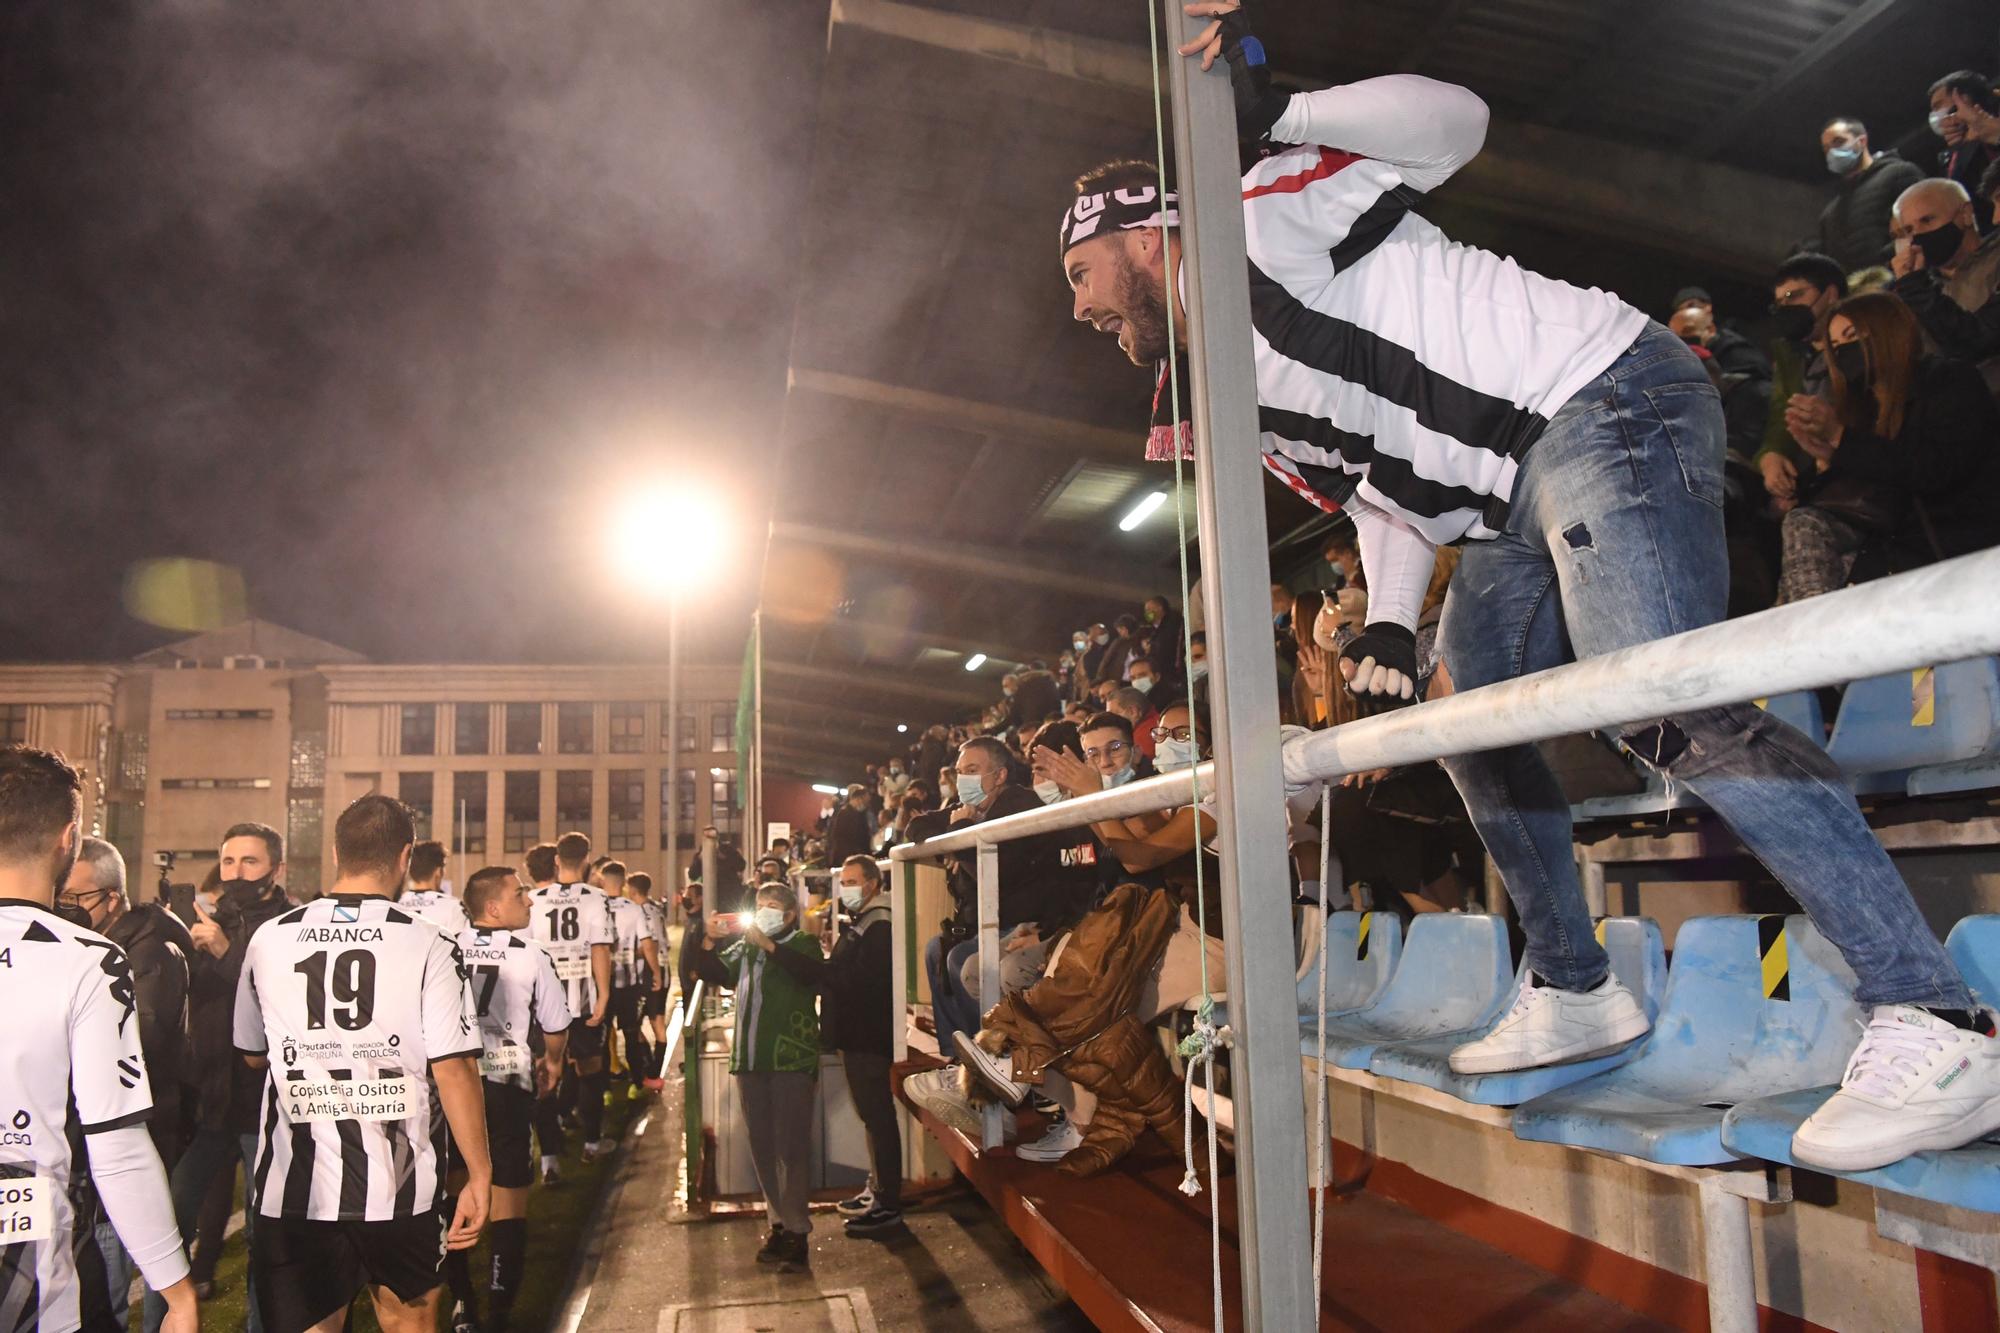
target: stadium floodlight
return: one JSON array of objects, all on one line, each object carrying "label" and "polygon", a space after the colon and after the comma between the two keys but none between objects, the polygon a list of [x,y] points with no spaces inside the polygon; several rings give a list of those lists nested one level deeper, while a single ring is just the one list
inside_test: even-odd
[{"label": "stadium floodlight", "polygon": [[694,488],[662,485],[632,493],[619,507],[611,531],[610,553],[622,576],[640,588],[657,595],[677,596],[698,586],[717,568],[730,534],[722,509],[715,497]]},{"label": "stadium floodlight", "polygon": [[967,659],[964,665],[964,669],[969,672],[976,672],[987,662],[987,656],[983,653],[976,653]]},{"label": "stadium floodlight", "polygon": [[1167,498],[1166,491],[1155,491],[1141,500],[1128,511],[1118,524],[1120,530],[1129,532],[1135,529],[1163,505]]}]

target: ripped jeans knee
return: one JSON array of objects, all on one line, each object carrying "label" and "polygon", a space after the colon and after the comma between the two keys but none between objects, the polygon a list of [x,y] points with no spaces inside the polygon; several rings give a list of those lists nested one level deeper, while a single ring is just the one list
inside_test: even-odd
[{"label": "ripped jeans knee", "polygon": [[1699,753],[1686,731],[1674,719],[1664,719],[1651,725],[1622,731],[1617,740],[1626,751],[1666,777],[1672,778],[1677,763],[1693,748]]}]

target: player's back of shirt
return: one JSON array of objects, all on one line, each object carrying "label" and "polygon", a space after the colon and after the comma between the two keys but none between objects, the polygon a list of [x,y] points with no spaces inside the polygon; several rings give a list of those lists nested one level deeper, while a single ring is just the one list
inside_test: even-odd
[{"label": "player's back of shirt", "polygon": [[533,1092],[535,1085],[530,1040],[532,1032],[565,1032],[572,1019],[561,982],[546,949],[525,934],[501,928],[470,927],[457,938],[469,979],[482,1042],[481,1073],[489,1081],[505,1083]]},{"label": "player's back of shirt", "polygon": [[641,943],[648,935],[646,915],[638,903],[622,897],[609,898],[615,937],[613,947],[613,985],[617,990],[639,985],[643,981]]},{"label": "player's back of shirt", "polygon": [[607,897],[601,891],[582,883],[560,883],[535,890],[532,896],[531,934],[547,950],[564,985],[566,999],[574,1019],[587,1018],[594,1012],[598,996],[590,959],[593,945],[615,945],[615,929]]},{"label": "player's back of shirt", "polygon": [[324,897],[265,923],[250,940],[235,1005],[235,1043],[241,1051],[269,1058],[256,1162],[257,1210],[263,1216],[322,1221],[383,1221],[414,1216],[435,1208],[440,1192],[442,1117],[429,1082],[432,1061],[481,1052],[456,944],[384,897]]},{"label": "player's back of shirt", "polygon": [[0,1328],[60,1331],[79,1327],[81,1296],[72,1241],[81,1226],[93,1225],[95,1208],[80,1136],[139,1123],[150,1113],[152,1097],[142,1058],[133,985],[124,954],[103,935],[75,926],[42,907],[16,900],[0,900],[0,1014],[6,1015],[7,1037],[0,1049],[0,1267]]},{"label": "player's back of shirt", "polygon": [[669,956],[669,944],[667,932],[667,915],[663,908],[650,899],[638,903],[646,918],[647,935],[655,942],[660,965],[664,970]]},{"label": "player's back of shirt", "polygon": [[456,940],[470,926],[462,905],[457,898],[441,889],[405,891],[395,902],[403,910],[435,926],[447,938]]}]

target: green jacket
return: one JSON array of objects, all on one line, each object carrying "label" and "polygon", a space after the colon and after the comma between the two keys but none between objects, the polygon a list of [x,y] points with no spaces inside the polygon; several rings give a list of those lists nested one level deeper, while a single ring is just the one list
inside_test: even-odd
[{"label": "green jacket", "polygon": [[[772,963],[769,955],[739,939],[719,951],[698,948],[694,971],[712,985],[734,989],[736,1003],[731,1072],[817,1072],[820,1054],[819,1025],[815,992]],[[823,955],[817,938],[796,928],[773,941],[778,949],[791,949],[818,961]]]}]

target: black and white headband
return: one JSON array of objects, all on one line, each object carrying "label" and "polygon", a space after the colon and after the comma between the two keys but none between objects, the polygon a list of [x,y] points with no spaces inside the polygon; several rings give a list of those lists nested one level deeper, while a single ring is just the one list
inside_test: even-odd
[{"label": "black and white headband", "polygon": [[1076,245],[1112,231],[1164,226],[1178,227],[1177,193],[1165,193],[1163,209],[1161,192],[1154,185],[1136,188],[1124,188],[1077,196],[1065,214],[1060,231],[1060,253],[1065,254]]}]

